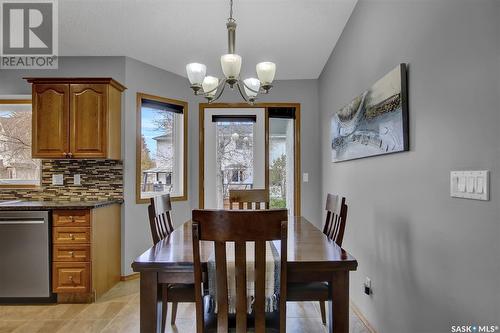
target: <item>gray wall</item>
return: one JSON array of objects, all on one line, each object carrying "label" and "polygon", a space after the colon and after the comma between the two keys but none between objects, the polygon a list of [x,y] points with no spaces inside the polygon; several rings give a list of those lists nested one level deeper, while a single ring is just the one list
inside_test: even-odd
[{"label": "gray wall", "polygon": [[[378,332],[449,332],[452,324],[497,324],[500,317],[500,241],[499,174],[500,170],[500,112],[499,108],[500,74],[499,19],[500,1],[370,1],[360,0],[352,15],[319,80],[322,129],[322,194],[335,191],[348,197],[349,214],[344,245],[359,261],[358,271],[351,277],[351,297]],[[409,65],[410,152],[363,159],[333,164],[330,160],[330,115],[402,61]],[[449,171],[462,169],[469,170],[486,169],[491,171],[491,201],[487,202],[451,198],[449,194]],[[372,278],[374,293],[371,298],[361,292],[365,276]]]},{"label": "gray wall", "polygon": [[[131,58],[121,57],[62,57],[59,61],[59,70],[0,70],[0,95],[31,94],[30,86],[21,77],[30,76],[54,76],[65,77],[106,76],[113,77],[127,87],[123,98],[122,131],[122,148],[124,164],[124,192],[125,202],[122,209],[122,272],[126,275],[132,273],[130,266],[131,262],[151,245],[150,231],[147,222],[147,205],[136,205],[135,200],[135,173],[136,93],[140,92],[189,101],[188,134],[188,162],[189,166],[188,179],[188,201],[173,203],[173,213],[174,223],[178,225],[189,219],[191,210],[198,207],[198,103],[203,100],[192,95],[187,79]],[[318,225],[322,224],[320,220],[319,190],[320,186],[320,158],[319,109],[317,80],[277,81],[271,95],[263,97],[262,101],[277,102],[296,102],[301,103],[302,116],[301,120],[302,134],[302,172],[310,173],[309,182],[302,184],[302,214]],[[222,102],[240,102],[236,93],[227,90]]]}]

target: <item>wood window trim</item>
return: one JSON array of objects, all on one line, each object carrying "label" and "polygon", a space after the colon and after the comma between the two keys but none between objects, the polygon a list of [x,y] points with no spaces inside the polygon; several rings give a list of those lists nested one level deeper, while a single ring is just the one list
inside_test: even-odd
[{"label": "wood window trim", "polygon": [[[37,184],[32,185],[28,184],[19,185],[13,184],[0,184],[0,190],[7,190],[11,189],[16,190],[20,190],[24,189],[29,190],[40,189],[41,187],[41,182],[42,178],[41,171],[42,168],[40,168],[40,176]],[[27,98],[9,99],[4,99],[0,98],[0,104],[4,105],[7,104],[15,105],[24,104],[28,104],[32,105],[32,100]]]},{"label": "wood window trim", "polygon": [[277,102],[275,103],[255,103],[253,106],[246,103],[199,103],[199,192],[199,208],[204,209],[204,138],[205,130],[204,126],[205,116],[205,109],[216,108],[265,108],[265,187],[269,189],[269,120],[268,107],[291,107],[295,108],[294,130],[294,143],[295,147],[294,166],[294,186],[294,216],[301,216],[301,152],[300,145],[301,103],[296,103]]},{"label": "wood window trim", "polygon": [[184,149],[183,158],[183,196],[172,196],[171,201],[188,201],[188,138],[187,134],[188,130],[188,103],[185,101],[162,97],[139,92],[136,95],[136,204],[146,204],[150,202],[150,200],[145,198],[141,198],[141,192],[140,188],[141,178],[141,141],[142,119],[141,120],[142,98],[146,99],[181,106],[183,107],[183,151]]}]

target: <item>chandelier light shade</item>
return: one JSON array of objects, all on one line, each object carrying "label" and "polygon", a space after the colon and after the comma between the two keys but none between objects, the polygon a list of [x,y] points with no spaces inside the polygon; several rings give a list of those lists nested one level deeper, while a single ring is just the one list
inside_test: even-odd
[{"label": "chandelier light shade", "polygon": [[262,62],[256,65],[256,69],[257,75],[263,86],[264,85],[270,84],[273,82],[276,70],[276,66],[274,63],[270,62]]},{"label": "chandelier light shade", "polygon": [[214,97],[216,93],[219,82],[219,79],[215,77],[211,76],[206,76],[203,81],[202,86],[203,92],[209,96]]},{"label": "chandelier light shade", "polygon": [[230,15],[226,24],[228,35],[228,53],[221,56],[220,60],[224,78],[220,80],[212,76],[206,76],[206,65],[199,63],[191,63],[186,66],[187,75],[192,89],[195,95],[200,95],[206,98],[209,103],[218,100],[222,95],[227,84],[232,90],[236,87],[238,92],[245,101],[253,105],[259,93],[268,94],[272,86],[276,71],[276,65],[272,62],[262,62],[256,65],[257,78],[248,78],[243,81],[240,77],[242,62],[242,57],[235,53],[235,49],[236,29],[237,25],[233,15],[233,0],[230,0]]},{"label": "chandelier light shade", "polygon": [[238,78],[241,70],[241,64],[242,60],[240,56],[236,54],[226,54],[222,56],[221,57],[221,66],[224,74],[226,78],[231,79]]},{"label": "chandelier light shade", "polygon": [[247,96],[248,96],[249,100],[255,99],[260,89],[261,82],[258,79],[254,78],[248,78],[243,81],[244,85],[244,89]]},{"label": "chandelier light shade", "polygon": [[200,86],[202,83],[205,77],[206,73],[206,67],[204,64],[196,63],[191,63],[186,66],[186,69],[189,81],[190,81],[191,85],[196,85]]}]

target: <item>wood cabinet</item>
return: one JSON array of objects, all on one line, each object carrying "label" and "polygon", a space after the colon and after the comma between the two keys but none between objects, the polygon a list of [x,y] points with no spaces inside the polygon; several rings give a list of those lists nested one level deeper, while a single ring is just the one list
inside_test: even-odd
[{"label": "wood cabinet", "polygon": [[116,284],[120,279],[121,272],[120,217],[120,205],[114,204],[108,206],[92,209],[70,210],[54,210],[52,214],[53,225],[52,232],[53,245],[52,274],[52,291],[58,295],[58,302],[89,302],[94,301]]},{"label": "wood cabinet", "polygon": [[121,155],[121,94],[126,88],[111,78],[26,78],[28,82],[32,83],[33,103],[32,158],[48,158],[52,159],[75,158],[79,159],[92,158],[120,159]]},{"label": "wood cabinet", "polygon": [[58,158],[65,157],[65,153],[69,152],[69,134],[68,130],[69,116],[69,85],[65,84],[38,84],[33,86],[33,96],[32,141],[33,157],[42,158]]}]

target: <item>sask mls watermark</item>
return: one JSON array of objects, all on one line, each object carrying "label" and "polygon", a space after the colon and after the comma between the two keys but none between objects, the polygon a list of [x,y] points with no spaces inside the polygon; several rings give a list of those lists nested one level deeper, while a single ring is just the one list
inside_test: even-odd
[{"label": "sask mls watermark", "polygon": [[57,0],[42,0],[34,1],[12,0],[0,0],[0,68],[5,69],[54,69],[58,67],[58,13]]},{"label": "sask mls watermark", "polygon": [[451,330],[449,330],[453,333],[491,333],[498,332],[500,328],[499,327],[498,325],[478,325],[474,324],[476,325],[455,325],[451,326]]}]

